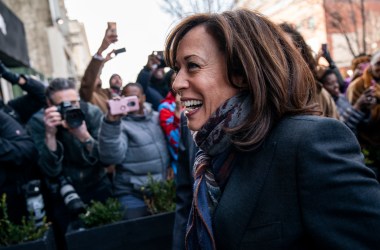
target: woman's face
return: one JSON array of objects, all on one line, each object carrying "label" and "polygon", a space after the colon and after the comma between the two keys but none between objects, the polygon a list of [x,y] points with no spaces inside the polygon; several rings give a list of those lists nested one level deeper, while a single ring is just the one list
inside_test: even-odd
[{"label": "woman's face", "polygon": [[331,95],[335,97],[339,96],[340,93],[338,80],[336,75],[333,73],[326,76],[325,81],[323,84],[323,86]]},{"label": "woman's face", "polygon": [[206,122],[214,111],[224,102],[228,99],[237,94],[238,90],[229,83],[227,74],[226,59],[223,53],[218,49],[218,45],[212,36],[207,33],[204,26],[196,26],[185,35],[178,45],[176,61],[177,75],[173,84],[173,89],[180,94],[182,103],[184,107],[184,112],[188,120],[188,126],[191,130],[196,131],[200,129]]}]

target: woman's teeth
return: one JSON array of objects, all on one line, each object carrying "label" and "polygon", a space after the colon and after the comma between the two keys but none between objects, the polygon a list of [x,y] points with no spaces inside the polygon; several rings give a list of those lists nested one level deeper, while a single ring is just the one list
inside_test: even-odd
[{"label": "woman's teeth", "polygon": [[184,107],[188,110],[193,110],[199,108],[201,105],[202,107],[203,102],[198,100],[187,100],[189,101],[185,101],[182,103]]}]

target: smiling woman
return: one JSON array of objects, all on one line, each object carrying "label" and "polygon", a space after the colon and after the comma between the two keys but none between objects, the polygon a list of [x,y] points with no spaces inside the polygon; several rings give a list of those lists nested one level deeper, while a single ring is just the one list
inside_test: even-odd
[{"label": "smiling woman", "polygon": [[211,114],[226,100],[237,94],[238,90],[229,83],[226,68],[226,64],[223,52],[218,49],[218,45],[214,38],[206,32],[205,26],[197,26],[186,34],[180,43],[179,42],[176,66],[178,73],[174,82],[173,88],[179,91],[181,96],[181,100],[186,108],[185,114],[189,122],[189,128],[193,130],[199,130],[203,124],[207,121]]},{"label": "smiling woman", "polygon": [[[241,9],[217,14],[196,14],[183,19],[170,33],[166,41],[165,57],[168,64],[178,73],[172,88],[181,96],[189,129],[194,130],[193,139],[200,149],[195,157],[193,197],[186,234],[186,249],[376,249],[380,241],[375,231],[367,232],[368,224],[373,229],[380,230],[380,188],[373,172],[363,164],[359,146],[356,139],[346,126],[337,120],[317,116],[320,112],[318,106],[313,102],[316,89],[311,72],[297,49],[291,44],[280,28],[258,12]],[[361,220],[355,220],[355,216],[360,216]]]}]

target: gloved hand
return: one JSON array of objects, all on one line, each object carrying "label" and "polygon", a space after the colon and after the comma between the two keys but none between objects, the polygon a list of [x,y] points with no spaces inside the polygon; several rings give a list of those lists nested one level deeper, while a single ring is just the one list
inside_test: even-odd
[{"label": "gloved hand", "polygon": [[11,83],[12,84],[18,84],[18,82],[20,75],[16,73],[10,72],[2,62],[0,60],[0,73],[1,77],[5,79]]}]

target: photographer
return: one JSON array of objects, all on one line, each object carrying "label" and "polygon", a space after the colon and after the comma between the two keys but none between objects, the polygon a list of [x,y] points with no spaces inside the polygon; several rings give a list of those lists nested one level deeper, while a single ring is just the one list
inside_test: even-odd
[{"label": "photographer", "polygon": [[129,83],[124,88],[122,93],[126,96],[137,96],[138,100],[138,110],[133,111],[128,113],[124,112],[120,114],[114,115],[109,111],[101,123],[101,127],[99,135],[99,147],[100,159],[107,164],[116,164],[116,170],[113,182],[115,195],[126,209],[124,215],[126,219],[130,219],[147,215],[148,214],[147,207],[144,202],[142,190],[148,183],[150,174],[155,181],[165,180],[166,175],[166,171],[169,164],[169,156],[164,135],[159,123],[159,114],[155,111],[151,110],[150,105],[145,105],[145,97],[142,86],[137,83]]},{"label": "photographer", "polygon": [[[99,108],[91,104],[79,101],[79,96],[75,88],[75,83],[69,79],[57,78],[51,81],[46,92],[48,107],[34,115],[28,123],[28,128],[40,154],[39,165],[47,180],[52,205],[51,216],[59,236],[60,243],[64,244],[64,235],[69,222],[75,220],[80,212],[84,211],[83,203],[88,204],[91,200],[104,201],[111,195],[111,184],[105,173],[104,165],[99,160],[98,156],[97,137],[102,114]],[[74,196],[74,201],[69,199]]]},{"label": "photographer", "polygon": [[362,93],[361,95],[352,106],[344,94],[340,92],[338,78],[334,70],[330,68],[325,69],[321,68],[319,74],[318,81],[322,83],[324,88],[329,92],[333,99],[336,105],[339,115],[339,119],[347,125],[356,136],[357,134],[357,128],[361,125],[370,122],[370,111],[372,107],[376,104],[375,91],[375,87],[372,86]]},{"label": "photographer", "polygon": [[336,65],[332,58],[328,49],[328,43],[327,45],[326,43],[321,45],[321,48],[316,57],[316,61],[318,62],[320,57],[321,57],[325,58],[329,65],[329,69],[333,71],[335,74],[337,78],[337,81],[339,85],[340,92],[344,93],[345,91],[345,84],[344,79],[341,74],[338,67]]},{"label": "photographer", "polygon": [[167,85],[164,81],[165,72],[164,69],[166,67],[163,56],[162,51],[155,51],[149,55],[147,63],[139,73],[136,81],[141,84],[143,88],[146,95],[146,101],[152,104],[152,107],[156,112],[161,102],[168,93],[169,90]]},{"label": "photographer", "polygon": [[21,74],[13,73],[0,61],[0,76],[12,84],[20,86],[22,90],[26,92],[27,94],[16,98],[9,101],[6,105],[1,99],[1,106],[0,108],[10,115],[22,124],[26,124],[32,115],[46,105],[45,92],[45,87],[42,82],[32,78],[32,77]]},{"label": "photographer", "polygon": [[21,223],[22,216],[28,216],[24,195],[21,187],[26,183],[29,178],[32,164],[36,161],[36,149],[32,140],[23,127],[14,119],[2,111],[0,111],[0,198],[4,192],[6,197],[9,219],[15,223]]}]

